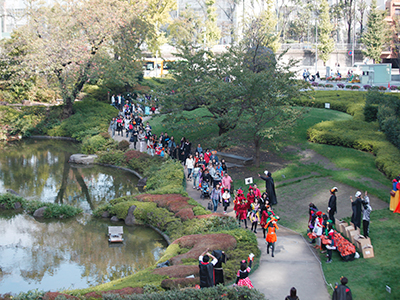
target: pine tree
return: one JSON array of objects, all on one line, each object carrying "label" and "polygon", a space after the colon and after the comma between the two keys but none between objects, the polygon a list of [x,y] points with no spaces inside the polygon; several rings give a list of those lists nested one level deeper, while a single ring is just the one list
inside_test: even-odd
[{"label": "pine tree", "polygon": [[373,59],[374,62],[380,62],[380,58],[383,48],[387,43],[389,39],[389,32],[387,23],[384,21],[384,17],[385,12],[377,9],[376,0],[372,0],[371,7],[368,17],[367,26],[367,31],[363,34],[362,42],[365,46],[367,50],[363,50],[363,54],[367,57]]},{"label": "pine tree", "polygon": [[329,5],[327,0],[322,0],[320,7],[320,22],[318,26],[319,35],[318,54],[321,59],[325,64],[329,59],[331,54],[335,48],[335,44],[332,36],[332,32],[334,28],[330,20],[329,11]]}]

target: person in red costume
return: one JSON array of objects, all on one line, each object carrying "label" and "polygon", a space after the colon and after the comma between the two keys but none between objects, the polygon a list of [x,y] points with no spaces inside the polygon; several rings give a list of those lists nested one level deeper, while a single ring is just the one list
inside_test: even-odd
[{"label": "person in red costume", "polygon": [[258,190],[257,184],[255,184],[253,185],[254,193],[255,197],[260,198],[261,198],[261,193],[259,188]]},{"label": "person in red costume", "polygon": [[239,226],[241,226],[241,222],[244,221],[245,227],[247,230],[247,216],[248,204],[246,199],[243,194],[243,192],[240,188],[238,191],[238,193],[235,199],[235,204],[234,208],[236,212],[236,218],[237,216],[239,222]]},{"label": "person in red costume", "polygon": [[247,200],[250,206],[253,202],[254,203],[255,196],[253,187],[251,185],[249,188],[249,193],[247,195]]}]

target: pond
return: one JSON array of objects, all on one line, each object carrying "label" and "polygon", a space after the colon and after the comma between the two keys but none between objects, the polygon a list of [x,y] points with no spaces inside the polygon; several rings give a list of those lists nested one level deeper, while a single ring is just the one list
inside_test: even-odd
[{"label": "pond", "polygon": [[[85,288],[129,275],[152,265],[160,258],[167,245],[162,236],[150,228],[138,226],[128,227],[124,225],[124,244],[109,244],[106,237],[107,227],[111,225],[122,226],[124,223],[112,223],[108,220],[93,219],[89,214],[84,214],[70,220],[57,220],[47,221],[37,220],[26,214],[0,210],[0,294],[25,292],[34,289],[55,291],[65,289]],[[97,166],[87,167],[69,165],[67,161],[70,155],[79,151],[78,145],[68,142],[48,140],[28,140],[10,146],[0,154],[0,193],[4,193],[7,189],[12,189],[27,199],[35,199],[47,202],[64,203],[83,208],[86,212],[90,212],[98,206],[114,198],[136,192],[137,179],[133,174],[115,169]]]},{"label": "pond", "polygon": [[12,189],[24,198],[56,203],[73,205],[82,208],[85,212],[89,212],[110,200],[118,197],[138,193],[137,186],[138,178],[132,173],[113,168],[94,165],[87,166],[69,164],[68,160],[71,155],[79,152],[79,144],[65,141],[28,139],[9,145],[4,151],[0,151],[0,193],[5,193],[7,189]]}]

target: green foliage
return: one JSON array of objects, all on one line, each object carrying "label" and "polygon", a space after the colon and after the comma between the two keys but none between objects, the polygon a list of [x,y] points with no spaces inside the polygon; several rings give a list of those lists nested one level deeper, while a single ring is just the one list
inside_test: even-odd
[{"label": "green foliage", "polygon": [[362,120],[364,119],[363,110],[365,103],[365,92],[338,91],[317,91],[313,94],[295,99],[294,102],[299,105],[303,106],[319,108],[324,108],[326,103],[330,103],[330,109],[341,111],[352,115],[355,119]]},{"label": "green foliage", "polygon": [[34,201],[30,200],[32,201],[26,201],[24,208],[29,214],[33,215],[34,212],[38,209],[45,206],[47,207],[45,210],[44,214],[44,218],[47,219],[54,219],[52,218],[58,219],[62,218],[63,219],[70,218],[82,213],[83,210],[79,208],[68,205],[64,205],[64,204],[59,205],[54,203],[48,203],[44,202]]},{"label": "green foliage", "polygon": [[82,143],[81,151],[84,153],[89,154],[93,154],[100,150],[102,150],[104,145],[106,144],[106,139],[99,134],[99,135],[85,137]]},{"label": "green foliage", "polygon": [[377,10],[377,4],[376,0],[373,0],[371,3],[370,11],[368,15],[367,26],[366,32],[364,32],[361,40],[365,47],[365,50],[362,51],[365,56],[372,59],[376,63],[380,63],[381,59],[381,55],[383,48],[387,43],[389,41],[390,33],[388,24],[385,20],[385,11]]},{"label": "green foliage", "polygon": [[208,214],[212,214],[210,213],[212,212],[206,209],[202,206],[197,206],[193,208],[193,212],[195,216]]},{"label": "green foliage", "polygon": [[167,248],[163,254],[163,255],[157,262],[157,264],[162,263],[180,254],[180,252],[179,254],[181,248],[180,248],[179,244],[175,243],[177,244],[170,244]]},{"label": "green foliage", "polygon": [[119,166],[123,165],[125,161],[123,152],[118,150],[112,150],[110,151],[101,151],[97,153],[98,156],[97,161],[98,163],[105,164],[109,164]]},{"label": "green foliage", "polygon": [[41,300],[46,292],[44,291],[40,291],[37,289],[33,290],[31,290],[27,292],[22,292],[12,298],[12,299],[17,300]]},{"label": "green foliage", "polygon": [[141,294],[122,296],[109,294],[103,296],[103,300],[124,300],[122,299],[131,300],[168,300],[172,299],[177,300],[184,300],[191,299],[195,300],[218,299],[222,298],[224,299],[235,300],[244,299],[261,300],[265,299],[265,295],[255,289],[250,289],[246,287],[229,287],[218,285],[217,287],[200,289],[190,289],[174,290],[165,292],[157,293],[145,294]]},{"label": "green foliage", "polygon": [[125,219],[128,213],[129,208],[133,205],[136,205],[137,201],[127,201],[125,202],[121,202],[117,204],[112,206],[109,210],[109,212],[113,215],[117,216],[120,219]]},{"label": "green foliage", "polygon": [[157,190],[162,189],[166,191],[178,190],[182,190],[182,179],[184,176],[184,171],[180,162],[172,160],[168,160],[157,166],[158,170],[154,171],[148,176],[147,185],[147,190]]},{"label": "green foliage", "polygon": [[118,143],[117,150],[120,150],[124,152],[129,149],[130,144],[129,143],[127,140],[122,140]]},{"label": "green foliage", "polygon": [[14,205],[18,202],[20,203],[22,207],[25,205],[26,201],[24,198],[8,193],[4,193],[6,194],[0,194],[0,205],[3,205],[5,209],[14,209]]},{"label": "green foliage", "polygon": [[24,210],[31,214],[32,214],[38,209],[44,206],[48,206],[44,214],[44,218],[48,219],[57,218],[69,218],[74,216],[82,212],[82,209],[67,205],[60,205],[52,203],[41,202],[32,200],[28,201],[22,197],[16,196],[12,194],[7,193],[5,194],[0,194],[0,205],[4,205],[4,209],[14,209],[15,203],[19,202]]},{"label": "green foliage", "polygon": [[170,223],[175,222],[179,223],[180,219],[176,217],[175,218],[173,213],[164,208],[157,207],[156,203],[150,202],[139,202],[135,203],[137,207],[134,212],[134,217],[142,221],[146,224],[148,224],[158,228],[163,231],[167,231],[167,227]]},{"label": "green foliage", "polygon": [[373,152],[376,156],[375,162],[378,169],[382,171],[390,179],[397,176],[400,165],[400,151],[388,141],[387,141],[383,132],[378,131],[378,125],[375,123],[369,123],[362,121],[328,121],[319,123],[310,128],[307,132],[308,139],[312,142],[331,145],[342,146],[369,152]]},{"label": "green foliage", "polygon": [[318,25],[318,31],[319,37],[318,46],[318,55],[325,64],[329,59],[331,54],[335,48],[335,43],[332,34],[334,27],[331,22],[329,9],[329,5],[327,0],[322,0],[320,4],[320,21]]},{"label": "green foliage", "polygon": [[87,136],[92,136],[108,130],[109,121],[117,114],[117,110],[109,104],[92,101],[78,101],[80,102],[75,102],[73,107],[74,113],[72,116],[67,119],[63,120],[61,124],[48,131],[48,134],[52,136],[64,136],[76,138],[78,141],[82,141]]}]

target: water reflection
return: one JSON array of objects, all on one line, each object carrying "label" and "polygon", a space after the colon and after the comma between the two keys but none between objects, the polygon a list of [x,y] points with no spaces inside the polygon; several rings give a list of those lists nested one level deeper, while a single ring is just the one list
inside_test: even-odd
[{"label": "water reflection", "polygon": [[79,220],[40,222],[25,214],[13,215],[9,214],[0,217],[0,289],[0,293],[25,291],[36,288],[40,290],[55,290],[65,288],[83,288],[126,276],[152,265],[158,260],[166,246],[166,243],[159,234],[149,228],[141,227],[124,227],[124,233],[125,243],[120,247],[110,247],[106,238],[107,226],[112,224],[102,220],[96,220],[83,216]]},{"label": "water reflection", "polygon": [[4,151],[0,152],[0,193],[4,193],[7,189],[11,189],[28,199],[35,199],[45,202],[63,203],[80,207],[88,212],[111,199],[125,195],[136,193],[137,177],[128,172],[100,166],[85,166],[68,164],[68,160],[71,154],[79,152],[79,145],[70,142],[49,140],[34,140],[28,139],[11,145]]}]

